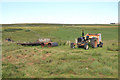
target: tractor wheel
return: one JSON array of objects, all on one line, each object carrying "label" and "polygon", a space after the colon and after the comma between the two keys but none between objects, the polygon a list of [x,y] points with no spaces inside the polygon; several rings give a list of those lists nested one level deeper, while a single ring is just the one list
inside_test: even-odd
[{"label": "tractor wheel", "polygon": [[99,47],[103,47],[103,43],[101,42],[99,46]]},{"label": "tractor wheel", "polygon": [[85,50],[88,50],[89,48],[88,44],[85,44],[84,47]]},{"label": "tractor wheel", "polygon": [[71,43],[71,48],[75,48],[75,47],[74,43]]},{"label": "tractor wheel", "polygon": [[98,46],[97,42],[97,38],[92,38],[90,42],[91,42],[91,47],[93,48],[97,48]]},{"label": "tractor wheel", "polygon": [[48,46],[48,48],[52,47],[51,43],[49,43]]},{"label": "tractor wheel", "polygon": [[41,47],[44,47],[44,43],[41,43]]}]

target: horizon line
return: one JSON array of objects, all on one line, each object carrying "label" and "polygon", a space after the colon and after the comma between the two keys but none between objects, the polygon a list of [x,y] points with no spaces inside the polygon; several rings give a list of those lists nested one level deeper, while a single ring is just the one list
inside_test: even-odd
[{"label": "horizon line", "polygon": [[[0,23],[0,24],[72,24],[72,23]],[[118,23],[114,23],[113,21],[112,23],[78,23],[78,24],[112,24],[113,23],[113,24],[118,24]],[[75,25],[74,22],[73,25]],[[76,24],[77,24],[77,23]]]}]

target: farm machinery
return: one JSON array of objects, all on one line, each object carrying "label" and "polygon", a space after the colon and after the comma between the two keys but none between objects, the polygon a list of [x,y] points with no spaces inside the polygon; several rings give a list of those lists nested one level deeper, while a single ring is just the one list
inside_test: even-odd
[{"label": "farm machinery", "polygon": [[39,39],[35,42],[29,42],[21,43],[17,43],[18,45],[27,46],[36,46],[41,45],[41,47],[47,46],[48,47],[53,47],[58,46],[58,43],[56,42],[52,42],[51,39],[47,38],[42,39],[41,37],[40,39]]},{"label": "farm machinery", "polygon": [[84,37],[84,32],[82,29],[82,36],[76,39],[76,43],[71,43],[71,48],[75,48],[76,44],[78,48],[84,48],[86,50],[90,49],[89,48],[90,45],[92,48],[102,47],[103,45],[102,41],[101,40],[101,33],[95,34],[91,34],[87,33]]}]

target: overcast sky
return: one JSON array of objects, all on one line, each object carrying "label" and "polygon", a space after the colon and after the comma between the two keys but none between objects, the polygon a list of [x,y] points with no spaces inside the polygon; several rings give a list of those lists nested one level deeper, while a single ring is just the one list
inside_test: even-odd
[{"label": "overcast sky", "polygon": [[0,18],[0,23],[4,24],[19,23],[59,23],[76,24],[102,24],[117,23],[118,21],[118,0],[33,0],[3,0],[0,3],[0,14],[1,20]]}]

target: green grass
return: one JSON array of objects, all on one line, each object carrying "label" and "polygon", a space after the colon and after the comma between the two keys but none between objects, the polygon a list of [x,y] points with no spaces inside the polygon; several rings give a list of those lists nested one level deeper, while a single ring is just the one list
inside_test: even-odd
[{"label": "green grass", "polygon": [[[107,25],[91,25],[86,25],[78,26],[80,25],[74,26],[69,26],[71,25],[65,26],[55,25],[53,26],[45,25],[40,25],[36,24],[38,25],[29,25],[31,27],[28,27],[28,25],[22,25],[23,26],[17,25],[7,25],[2,27],[2,42],[3,40],[2,49],[2,61],[3,59],[2,66],[3,64],[2,69],[3,73],[2,74],[3,78],[117,78],[118,76],[118,29],[115,25],[111,26]],[[68,41],[75,42],[74,39],[81,36],[81,30],[83,29],[85,30],[85,34],[88,33],[101,33],[102,35],[102,39],[104,44],[103,48],[96,48],[94,50],[91,46],[89,50],[85,50],[81,48],[79,49],[80,48],[71,49],[69,45],[65,43]],[[16,44],[16,42],[34,42],[39,38],[51,38],[53,42],[58,42],[60,46],[49,48],[45,47],[43,48],[40,46],[21,46]],[[13,42],[6,42],[5,40],[6,38],[10,38],[15,41]]]}]

